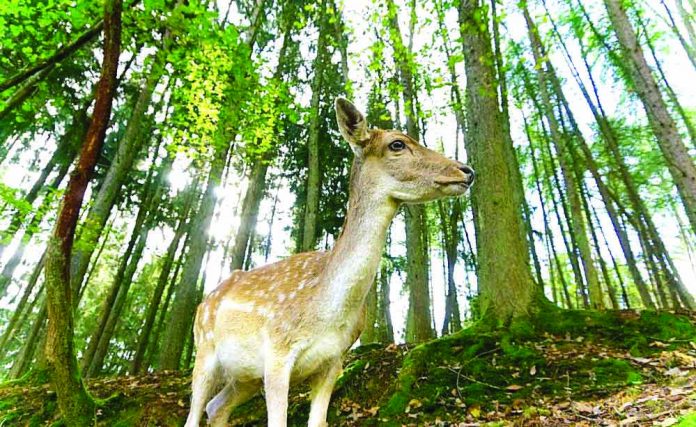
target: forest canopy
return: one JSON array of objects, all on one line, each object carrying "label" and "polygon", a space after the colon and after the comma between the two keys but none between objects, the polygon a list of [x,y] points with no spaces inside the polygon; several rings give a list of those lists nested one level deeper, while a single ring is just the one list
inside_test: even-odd
[{"label": "forest canopy", "polygon": [[15,380],[47,370],[76,400],[58,403],[68,423],[93,417],[94,402],[84,389],[83,378],[191,369],[195,352],[192,327],[197,304],[234,270],[249,270],[303,251],[330,250],[341,234],[348,207],[353,152],[336,128],[335,98],[346,97],[363,111],[371,127],[400,130],[421,144],[474,167],[477,179],[467,196],[402,207],[391,226],[374,284],[366,299],[366,325],[359,343],[417,344],[459,333],[472,325],[509,329],[548,310],[637,310],[689,312],[696,310],[696,4],[693,0],[525,0],[508,3],[496,0],[235,0],[225,1],[175,0],[29,1],[0,3],[0,365],[0,380]]}]

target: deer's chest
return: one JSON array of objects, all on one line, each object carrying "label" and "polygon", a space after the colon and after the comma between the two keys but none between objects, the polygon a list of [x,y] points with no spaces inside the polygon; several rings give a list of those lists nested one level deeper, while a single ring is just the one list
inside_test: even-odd
[{"label": "deer's chest", "polygon": [[362,319],[361,312],[351,313],[330,327],[321,328],[316,330],[313,336],[303,343],[298,343],[298,356],[293,369],[293,379],[302,379],[321,369],[326,366],[329,362],[340,358],[346,350],[350,348],[357,339],[362,325]]}]

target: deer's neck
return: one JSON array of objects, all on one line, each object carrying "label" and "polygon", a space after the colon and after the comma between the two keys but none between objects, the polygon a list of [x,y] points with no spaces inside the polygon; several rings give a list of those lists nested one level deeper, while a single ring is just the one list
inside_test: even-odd
[{"label": "deer's neck", "polygon": [[323,278],[327,283],[325,297],[326,307],[334,313],[343,313],[361,309],[366,296],[372,285],[379,265],[389,226],[398,208],[397,202],[372,190],[379,188],[377,183],[370,182],[370,177],[360,176],[359,171],[354,169],[360,165],[354,165],[348,209],[342,232],[329,256]]}]

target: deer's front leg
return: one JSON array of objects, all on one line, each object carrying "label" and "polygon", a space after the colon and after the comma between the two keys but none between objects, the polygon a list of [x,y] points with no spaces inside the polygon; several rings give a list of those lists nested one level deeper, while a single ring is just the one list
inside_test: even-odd
[{"label": "deer's front leg", "polygon": [[327,426],[326,420],[328,408],[330,401],[334,385],[342,370],[341,360],[338,357],[329,363],[326,368],[315,375],[311,382],[311,406],[308,427],[322,427]]},{"label": "deer's front leg", "polygon": [[287,418],[288,396],[291,371],[294,363],[294,357],[285,356],[287,357],[275,357],[267,361],[264,370],[264,385],[266,396],[268,423],[268,427],[286,427],[287,423]]}]

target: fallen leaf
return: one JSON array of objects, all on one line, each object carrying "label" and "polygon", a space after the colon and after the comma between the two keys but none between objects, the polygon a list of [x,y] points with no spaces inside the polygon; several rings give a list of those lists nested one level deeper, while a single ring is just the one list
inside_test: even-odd
[{"label": "fallen leaf", "polygon": [[573,405],[574,409],[581,413],[590,414],[594,413],[595,408],[594,407],[594,406],[586,402],[574,402]]},{"label": "fallen leaf", "polygon": [[479,418],[481,414],[481,410],[480,405],[473,405],[469,407],[468,412],[473,418]]},{"label": "fallen leaf", "polygon": [[512,392],[520,390],[524,388],[523,386],[515,384],[513,384],[506,387],[507,392],[508,391],[512,391]]},{"label": "fallen leaf", "polygon": [[678,422],[678,418],[668,417],[657,424],[658,426],[663,427],[669,427],[677,423]]},{"label": "fallen leaf", "polygon": [[536,375],[537,371],[536,366],[534,365],[531,367],[529,372],[531,376],[532,376]]}]

